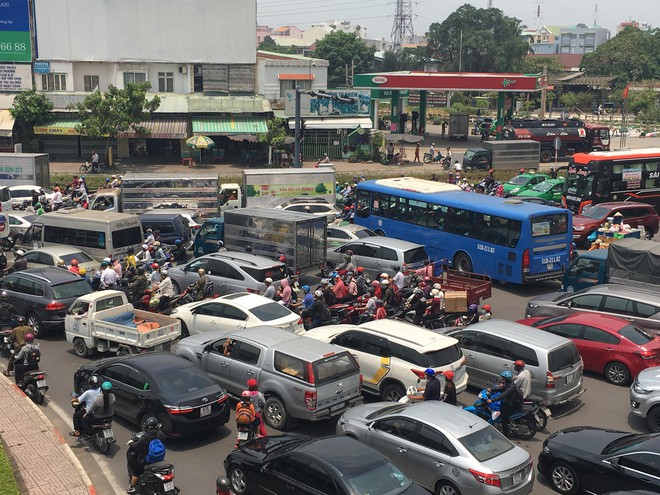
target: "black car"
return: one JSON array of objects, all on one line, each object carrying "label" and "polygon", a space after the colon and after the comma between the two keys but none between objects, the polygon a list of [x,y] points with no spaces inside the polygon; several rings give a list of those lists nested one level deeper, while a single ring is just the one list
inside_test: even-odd
[{"label": "black car", "polygon": [[87,381],[92,374],[112,383],[116,401],[114,406],[116,415],[141,426],[148,417],[155,416],[162,425],[163,432],[170,437],[178,437],[191,434],[206,432],[227,422],[230,414],[227,392],[214,382],[194,364],[176,355],[165,352],[152,352],[142,354],[121,356],[103,359],[82,366],[74,373],[74,390],[79,394],[88,388]]},{"label": "black car", "polygon": [[41,336],[49,330],[58,329],[63,329],[67,308],[79,297],[92,291],[90,284],[79,276],[61,268],[51,267],[44,267],[20,271],[9,274],[0,280],[0,292],[6,291],[8,295],[8,302],[14,305],[18,313],[25,316],[32,327],[36,336]]},{"label": "black car", "polygon": [[547,477],[556,491],[568,495],[584,492],[595,494],[603,494],[618,490],[647,490],[653,492],[660,492],[660,434],[637,434],[585,426],[568,428],[554,433],[544,441],[543,448],[538,459],[538,471]]},{"label": "black car", "polygon": [[427,491],[410,480],[383,455],[356,440],[346,436],[339,436],[316,439],[294,434],[287,434],[260,438],[244,444],[241,448],[230,453],[223,462],[234,493],[240,495],[281,494],[285,493],[339,495],[368,494],[385,494],[428,495]]}]

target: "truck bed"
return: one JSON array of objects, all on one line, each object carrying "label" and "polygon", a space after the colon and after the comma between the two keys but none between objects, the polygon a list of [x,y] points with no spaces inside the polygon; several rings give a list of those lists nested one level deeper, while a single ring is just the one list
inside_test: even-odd
[{"label": "truck bed", "polygon": [[492,289],[492,282],[489,276],[480,274],[464,272],[455,269],[449,268],[448,263],[443,263],[441,276],[433,278],[433,283],[439,283],[445,291],[467,291],[468,305],[473,304],[479,304],[483,300],[491,297]]},{"label": "truck bed", "polygon": [[[180,336],[181,328],[179,321],[172,317],[140,310],[135,310],[131,304],[127,304],[101,311],[96,313],[93,325],[93,337],[102,338],[110,341],[143,348],[148,348],[174,340]],[[147,322],[152,322],[153,328],[150,328]]]}]

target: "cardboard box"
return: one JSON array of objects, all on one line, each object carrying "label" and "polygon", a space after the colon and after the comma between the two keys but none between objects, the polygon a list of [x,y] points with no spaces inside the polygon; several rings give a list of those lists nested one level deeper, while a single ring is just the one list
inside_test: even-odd
[{"label": "cardboard box", "polygon": [[467,291],[447,291],[445,294],[445,311],[449,313],[452,312],[467,312]]}]

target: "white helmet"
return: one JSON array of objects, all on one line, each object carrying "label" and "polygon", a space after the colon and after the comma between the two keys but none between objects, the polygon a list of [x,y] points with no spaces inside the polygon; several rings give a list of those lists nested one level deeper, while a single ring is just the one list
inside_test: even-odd
[{"label": "white helmet", "polygon": [[381,285],[387,286],[390,283],[388,279],[385,279],[381,281]]},{"label": "white helmet", "polygon": [[314,296],[318,298],[324,297],[323,296],[323,292],[321,290],[317,290],[314,292]]},{"label": "white helmet", "polygon": [[442,289],[441,284],[437,283],[434,283],[432,287],[433,289],[437,289],[439,291]]},{"label": "white helmet", "polygon": [[439,290],[434,288],[434,289],[431,290],[430,294],[434,297],[439,297],[440,293],[440,291]]}]

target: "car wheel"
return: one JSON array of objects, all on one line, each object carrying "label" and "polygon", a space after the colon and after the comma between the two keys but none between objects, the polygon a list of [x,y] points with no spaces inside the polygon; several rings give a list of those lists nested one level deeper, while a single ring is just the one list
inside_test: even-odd
[{"label": "car wheel", "polygon": [[271,396],[266,400],[265,409],[265,423],[278,430],[284,430],[286,427],[288,418],[288,414],[285,406],[282,400],[276,396]]},{"label": "car wheel", "polygon": [[74,352],[78,357],[85,358],[89,355],[89,351],[90,351],[85,342],[82,338],[75,338],[73,342],[73,346]]},{"label": "car wheel", "polygon": [[660,431],[660,406],[656,406],[648,412],[646,419],[648,426],[651,431],[656,433]]},{"label": "car wheel", "polygon": [[470,257],[466,253],[460,252],[455,255],[453,262],[453,267],[459,271],[464,272],[473,272],[473,266]]},{"label": "car wheel", "polygon": [[33,333],[36,338],[40,337],[44,334],[41,320],[36,313],[30,313],[27,317],[27,324],[33,327]]},{"label": "car wheel", "polygon": [[435,491],[435,495],[462,495],[459,489],[451,483],[446,481],[442,481],[437,484]]},{"label": "car wheel", "polygon": [[646,240],[651,240],[653,237],[653,232],[650,227],[645,227],[645,236],[644,236]]},{"label": "car wheel", "polygon": [[82,395],[83,393],[89,389],[89,384],[88,386],[87,380],[83,380],[78,384],[77,391],[78,395]]},{"label": "car wheel", "polygon": [[396,402],[404,396],[406,395],[406,390],[402,385],[393,383],[385,386],[382,391],[382,399],[385,401]]},{"label": "car wheel", "polygon": [[606,366],[605,371],[605,376],[607,381],[615,385],[624,386],[629,385],[631,378],[630,372],[627,367],[623,364],[619,362],[611,362]]},{"label": "car wheel", "polygon": [[573,467],[566,463],[559,461],[553,464],[550,472],[550,476],[553,487],[559,492],[565,495],[573,495],[579,492],[579,481],[576,473]]},{"label": "car wheel", "polygon": [[249,485],[247,477],[244,471],[239,467],[235,466],[231,466],[228,471],[228,475],[231,485],[232,490],[238,495],[245,495],[249,493]]},{"label": "car wheel", "polygon": [[173,281],[173,289],[175,296],[177,296],[181,294],[182,292],[178,282],[177,281]]},{"label": "car wheel", "polygon": [[181,338],[185,338],[190,336],[190,334],[189,330],[187,326],[183,321],[179,320],[181,324]]}]

